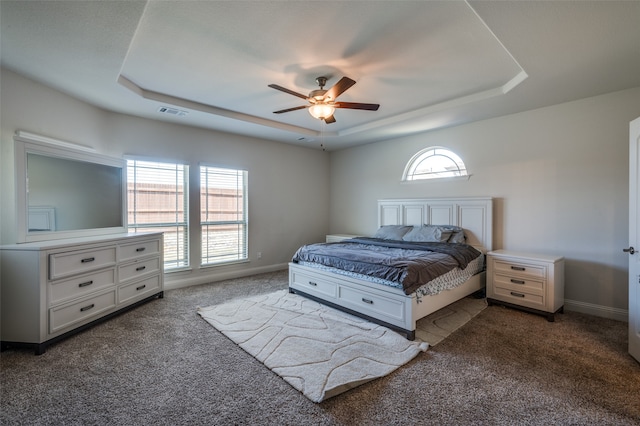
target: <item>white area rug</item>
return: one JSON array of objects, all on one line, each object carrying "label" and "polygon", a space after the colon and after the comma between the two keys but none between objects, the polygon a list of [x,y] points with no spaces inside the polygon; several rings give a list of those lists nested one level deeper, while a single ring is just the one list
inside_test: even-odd
[{"label": "white area rug", "polygon": [[[385,376],[414,358],[419,352],[427,350],[428,344],[417,340],[413,342],[386,328],[315,302],[309,299],[282,290],[274,293],[235,300],[222,304],[198,309],[198,313],[208,322],[314,402],[320,402],[374,379]],[[431,326],[430,334],[443,335],[440,325]]]}]

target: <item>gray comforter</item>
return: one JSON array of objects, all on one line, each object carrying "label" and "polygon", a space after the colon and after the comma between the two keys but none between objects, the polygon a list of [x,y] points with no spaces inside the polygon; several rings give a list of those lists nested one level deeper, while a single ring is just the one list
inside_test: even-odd
[{"label": "gray comforter", "polygon": [[293,262],[310,262],[399,283],[407,295],[412,293],[420,286],[456,268],[464,269],[470,261],[478,257],[481,253],[471,246],[465,244],[410,242],[369,238],[355,238],[335,243],[321,243],[302,246],[293,256]]}]

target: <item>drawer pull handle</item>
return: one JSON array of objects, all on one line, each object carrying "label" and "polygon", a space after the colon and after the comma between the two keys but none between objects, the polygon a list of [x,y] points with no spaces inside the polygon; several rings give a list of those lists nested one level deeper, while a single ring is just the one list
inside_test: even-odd
[{"label": "drawer pull handle", "polygon": [[308,281],[309,285],[313,286],[317,286],[317,283],[315,282],[309,281],[309,283]]},{"label": "drawer pull handle", "polygon": [[138,291],[143,289],[147,286],[146,285],[142,285],[138,287],[137,286],[136,291]]},{"label": "drawer pull handle", "polygon": [[525,267],[513,266],[511,266],[512,271],[513,270],[520,271],[525,271],[526,269]]},{"label": "drawer pull handle", "polygon": [[141,267],[137,267],[136,270],[137,271],[141,271],[147,268],[145,267],[147,266],[139,266]]},{"label": "drawer pull handle", "polygon": [[514,279],[510,279],[510,282],[516,284],[525,284],[525,281],[523,280]]},{"label": "drawer pull handle", "polygon": [[95,257],[88,257],[90,258],[85,258],[81,260],[81,263],[87,263],[95,261]]},{"label": "drawer pull handle", "polygon": [[79,284],[79,287],[85,287],[90,285],[93,284],[93,281],[87,281],[89,282],[84,282]]},{"label": "drawer pull handle", "polygon": [[374,303],[373,300],[368,299],[364,298],[362,298],[362,300],[363,302],[368,304],[372,304]]},{"label": "drawer pull handle", "polygon": [[141,248],[137,248],[136,251],[137,252],[141,252],[145,251],[145,247],[139,247]]},{"label": "drawer pull handle", "polygon": [[80,311],[83,312],[87,311],[93,308],[94,306],[95,308],[95,304],[92,304],[81,308]]},{"label": "drawer pull handle", "polygon": [[509,293],[512,295],[518,297],[524,298],[525,296],[525,295],[521,293],[511,292]]}]

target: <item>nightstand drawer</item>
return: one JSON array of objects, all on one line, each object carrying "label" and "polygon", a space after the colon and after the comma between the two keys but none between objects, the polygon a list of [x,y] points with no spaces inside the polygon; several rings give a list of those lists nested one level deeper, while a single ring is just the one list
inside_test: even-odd
[{"label": "nightstand drawer", "polygon": [[518,277],[513,276],[508,276],[496,274],[493,282],[496,287],[501,287],[517,291],[540,292],[544,292],[544,281]]},{"label": "nightstand drawer", "polygon": [[495,287],[494,291],[495,297],[502,301],[541,310],[545,308],[545,303],[544,296],[539,294],[534,294],[523,291],[518,291],[507,288]]},{"label": "nightstand drawer", "polygon": [[546,266],[535,265],[524,263],[508,261],[494,260],[494,265],[495,273],[502,273],[506,275],[517,275],[525,277],[529,277],[545,279],[546,277]]}]

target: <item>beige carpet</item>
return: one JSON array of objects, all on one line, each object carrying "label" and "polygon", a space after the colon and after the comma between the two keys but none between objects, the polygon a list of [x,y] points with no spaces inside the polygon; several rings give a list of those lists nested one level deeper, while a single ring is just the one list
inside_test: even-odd
[{"label": "beige carpet", "polygon": [[[270,294],[240,299],[206,308],[199,308],[198,312],[204,319],[314,402],[320,402],[367,382],[389,374],[415,357],[419,352],[427,350],[428,344],[417,339],[414,343],[386,328],[331,308],[300,296],[282,290]],[[464,308],[457,311],[464,313],[462,322],[454,320],[456,309],[451,309],[431,320],[423,319],[420,335],[432,339],[437,343],[447,336],[446,328],[452,331],[470,319],[470,313],[480,310]]]},{"label": "beige carpet", "polygon": [[452,304],[435,312],[428,316],[419,320],[416,325],[416,339],[428,342],[431,346],[435,346],[456,330],[465,324],[487,307],[486,298],[479,299],[470,296],[459,300]]}]

